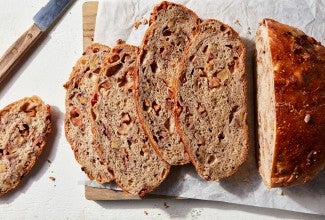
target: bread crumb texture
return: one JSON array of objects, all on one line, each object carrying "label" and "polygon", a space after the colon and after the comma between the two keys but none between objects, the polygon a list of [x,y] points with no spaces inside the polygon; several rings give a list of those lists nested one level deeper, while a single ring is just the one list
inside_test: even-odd
[{"label": "bread crumb texture", "polygon": [[30,171],[43,150],[46,140],[46,135],[51,132],[50,111],[50,106],[46,105],[40,98],[36,96],[25,98],[17,101],[0,110],[0,196],[6,193],[17,186],[23,177],[27,175]]}]

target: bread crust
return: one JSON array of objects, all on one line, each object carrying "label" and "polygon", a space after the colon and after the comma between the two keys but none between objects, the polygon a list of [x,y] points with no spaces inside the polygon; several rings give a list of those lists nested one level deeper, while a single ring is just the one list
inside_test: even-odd
[{"label": "bread crust", "polygon": [[[90,124],[87,124],[90,120],[89,106],[92,95],[95,89],[95,82],[98,76],[102,60],[108,55],[110,48],[104,45],[96,43],[94,43],[87,47],[84,52],[82,57],[77,62],[74,67],[68,80],[64,86],[66,89],[66,101],[65,99],[66,110],[64,122],[65,135],[74,153],[75,159],[82,166],[81,170],[85,172],[90,180],[95,180],[100,183],[110,182],[114,177],[112,173],[107,169],[107,165],[103,162],[103,158],[100,158],[95,149],[95,140],[93,138]],[[78,114],[76,118],[74,112]]]},{"label": "bread crust", "polygon": [[[325,47],[323,46],[313,38],[308,36],[299,29],[283,24],[271,19],[264,19],[259,25],[267,27],[270,46],[271,56],[274,69],[275,107],[276,117],[276,133],[272,168],[271,173],[271,180],[264,182],[270,187],[276,187],[289,186],[308,182],[316,176],[325,166],[325,56]],[[261,172],[263,178],[265,178],[263,173]]]},{"label": "bread crust", "polygon": [[[157,18],[161,10],[165,10],[169,7],[176,7],[180,10],[191,15],[196,22],[196,24],[200,23],[200,20],[194,12],[187,8],[182,5],[177,4],[165,1],[164,1],[153,9],[149,22],[149,27],[145,34],[140,47],[139,55],[137,59],[136,68],[134,77],[135,83],[135,93],[134,97],[136,101],[136,107],[139,118],[142,126],[145,132],[148,137],[151,144],[154,148],[158,155],[171,165],[180,165],[185,164],[189,162],[189,157],[181,141],[179,136],[176,131],[164,130],[164,126],[159,127],[159,130],[164,132],[166,136],[161,138],[167,143],[158,143],[157,137],[161,135],[157,131],[153,131],[154,129],[150,128],[149,124],[149,120],[164,119],[160,116],[153,119],[153,116],[145,115],[145,111],[142,106],[141,102],[145,101],[140,96],[143,88],[140,84],[142,80],[139,78],[144,78],[144,73],[140,73],[141,63],[141,58],[146,52],[146,48],[149,40],[155,33]],[[153,95],[158,91],[163,91],[169,89],[170,94],[172,91],[172,82],[169,88],[169,84],[164,82],[162,86],[158,88],[152,88],[153,92],[151,91],[149,96],[151,101],[158,99]],[[160,111],[162,111],[171,117],[172,122],[170,123],[174,124],[173,113],[172,106],[170,110],[164,102],[166,100],[158,100],[162,106]],[[172,94],[168,99],[168,94],[164,97],[172,102]],[[183,152],[176,155],[178,156],[173,155],[171,152],[177,152]],[[181,56],[172,58],[175,60],[176,59],[180,60]],[[179,141],[176,145],[174,139],[179,139]],[[169,119],[164,118],[166,122]],[[145,93],[149,93],[147,90]],[[165,63],[168,65],[168,62]]]},{"label": "bread crust", "polygon": [[46,135],[51,132],[50,110],[50,106],[45,104],[40,98],[36,96],[27,97],[10,104],[0,111],[0,173],[0,197],[15,188],[20,182],[24,176],[28,175],[28,174],[43,151],[46,141]]},{"label": "bread crust", "polygon": [[[193,140],[189,140],[188,134],[184,131],[185,125],[181,121],[181,114],[184,109],[181,103],[182,97],[180,97],[180,86],[182,78],[184,74],[183,72],[186,68],[191,59],[189,55],[192,48],[198,40],[200,34],[205,31],[205,27],[210,23],[212,24],[211,26],[217,25],[221,27],[225,30],[229,30],[231,34],[239,43],[241,45],[240,48],[239,58],[240,62],[237,67],[237,73],[243,73],[243,76],[241,84],[243,89],[243,107],[244,109],[243,114],[247,117],[247,92],[246,69],[245,63],[246,59],[246,49],[242,41],[237,32],[236,32],[229,26],[221,22],[214,19],[208,19],[199,24],[193,34],[194,36],[188,45],[180,63],[178,70],[178,74],[175,80],[173,85],[174,95],[174,111],[177,131],[180,135],[182,140],[189,155],[192,163],[195,167],[199,175],[204,179],[209,181],[212,180],[216,180],[230,176],[236,172],[239,168],[246,160],[248,155],[249,141],[248,128],[246,119],[244,120],[245,122],[240,129],[242,129],[244,134],[243,144],[241,149],[237,149],[241,151],[239,158],[232,158],[237,161],[237,165],[230,170],[217,174],[207,175],[207,170],[205,164],[199,160],[193,147]],[[213,29],[211,36],[219,32]]]}]

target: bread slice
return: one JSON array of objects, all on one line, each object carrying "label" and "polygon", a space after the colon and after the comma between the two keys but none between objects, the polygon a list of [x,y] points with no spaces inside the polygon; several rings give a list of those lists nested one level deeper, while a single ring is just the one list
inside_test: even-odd
[{"label": "bread slice", "polygon": [[43,150],[46,142],[46,135],[51,131],[50,112],[50,106],[46,105],[38,96],[31,96],[33,97],[24,98],[9,105],[0,111],[0,196],[4,195],[10,190],[14,189],[20,182],[22,178],[28,174]]},{"label": "bread slice", "polygon": [[165,179],[169,172],[170,166],[157,155],[152,147],[141,126],[135,109],[134,92],[134,81],[133,76],[138,48],[127,44],[119,44],[112,49],[109,55],[104,61],[97,84],[98,86],[91,102],[92,106],[91,111],[94,135],[98,143],[98,148],[107,162],[109,168],[115,177],[115,181],[123,190],[133,194],[143,196],[157,187]]},{"label": "bread slice", "polygon": [[107,168],[107,164],[104,163],[95,150],[95,140],[92,133],[90,122],[90,115],[89,111],[91,99],[95,89],[97,80],[103,59],[108,56],[110,49],[109,47],[99,44],[91,44],[85,51],[82,57],[78,61],[74,67],[68,81],[64,86],[66,89],[66,98],[65,100],[66,110],[64,122],[65,128],[65,135],[70,144],[78,163],[82,166],[82,170],[87,174],[90,180],[95,179],[97,182],[102,183],[108,182],[112,180],[113,176]]},{"label": "bread slice", "polygon": [[173,114],[173,104],[172,83],[176,73],[176,67],[180,61],[181,56],[187,44],[192,36],[192,32],[200,21],[196,14],[183,6],[167,2],[163,2],[155,7],[151,15],[150,21],[150,25],[144,37],[137,62],[137,71],[135,76],[136,84],[136,95],[137,109],[141,122],[148,137],[158,154],[171,165],[179,165],[188,163],[189,159],[188,155],[180,138],[175,129],[175,124]]},{"label": "bread slice", "polygon": [[255,37],[257,57],[256,81],[257,85],[257,104],[259,159],[259,169],[265,185],[269,187],[277,187],[288,186],[300,183],[304,183],[314,178],[318,172],[324,168],[325,162],[325,47],[315,40],[296,28],[278,22],[270,19],[264,19],[260,24]]},{"label": "bread slice", "polygon": [[199,25],[196,34],[190,43],[180,64],[178,77],[175,83],[175,106],[176,127],[180,134],[190,156],[191,160],[200,176],[207,180],[216,180],[232,175],[247,158],[248,148],[247,103],[247,85],[245,67],[245,60],[246,52],[245,47],[238,34],[233,29],[219,21],[210,19],[203,22]]}]

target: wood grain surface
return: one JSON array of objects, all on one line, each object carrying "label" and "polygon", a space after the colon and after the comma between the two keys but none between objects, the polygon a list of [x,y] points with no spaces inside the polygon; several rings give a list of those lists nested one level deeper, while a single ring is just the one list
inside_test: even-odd
[{"label": "wood grain surface", "polygon": [[95,30],[96,18],[98,6],[98,2],[96,1],[91,1],[89,2],[84,2],[82,12],[83,16],[83,50],[93,42],[94,32]]}]

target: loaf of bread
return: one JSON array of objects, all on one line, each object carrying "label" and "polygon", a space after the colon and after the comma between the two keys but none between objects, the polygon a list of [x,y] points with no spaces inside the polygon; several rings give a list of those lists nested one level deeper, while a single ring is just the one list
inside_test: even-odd
[{"label": "loaf of bread", "polygon": [[125,44],[119,44],[112,49],[108,56],[103,62],[98,81],[96,91],[91,101],[91,112],[94,136],[98,143],[98,151],[107,163],[109,169],[114,175],[116,183],[125,191],[136,195],[143,196],[157,187],[167,176],[171,167],[156,154],[141,126],[136,111],[134,96],[134,81],[133,77],[138,49],[137,47]]},{"label": "loaf of bread", "polygon": [[27,175],[30,171],[43,150],[46,142],[46,135],[51,131],[50,112],[50,106],[46,105],[38,96],[32,96],[34,97],[25,98],[15,102],[5,107],[4,109],[0,110],[0,196],[15,188],[19,184],[23,177]]},{"label": "loaf of bread", "polygon": [[73,69],[68,81],[64,86],[66,89],[66,101],[65,99],[66,110],[64,122],[65,128],[65,135],[70,144],[78,163],[82,166],[82,170],[87,174],[90,180],[95,179],[97,182],[102,183],[108,182],[112,180],[113,176],[107,168],[107,164],[99,156],[95,150],[95,144],[96,140],[93,137],[90,120],[90,101],[96,87],[96,84],[103,59],[109,55],[110,48],[106,46],[98,44],[91,44],[85,51],[82,57],[77,62]]},{"label": "loaf of bread", "polygon": [[264,19],[260,24],[255,37],[257,55],[256,56],[257,67],[256,72],[257,94],[257,109],[259,156],[259,170],[264,182],[267,187],[283,187],[306,182],[314,178],[325,166],[325,48],[321,44],[298,29],[270,19]]},{"label": "loaf of bread", "polygon": [[145,34],[140,50],[138,58],[135,78],[136,84],[136,97],[137,109],[141,123],[152,145],[160,156],[171,165],[179,165],[188,163],[189,159],[188,155],[180,138],[175,129],[175,123],[173,115],[173,104],[172,83],[176,73],[176,68],[179,63],[185,48],[192,36],[192,32],[196,27],[200,20],[194,12],[180,5],[168,2],[163,2],[155,7],[151,15],[148,29]]},{"label": "loaf of bread", "polygon": [[193,38],[188,47],[180,64],[178,76],[175,82],[175,109],[176,127],[186,147],[192,162],[200,176],[207,180],[216,180],[232,175],[247,158],[248,148],[247,103],[247,86],[245,66],[246,49],[239,36],[232,28],[216,20],[209,19],[202,22],[198,27]]}]

